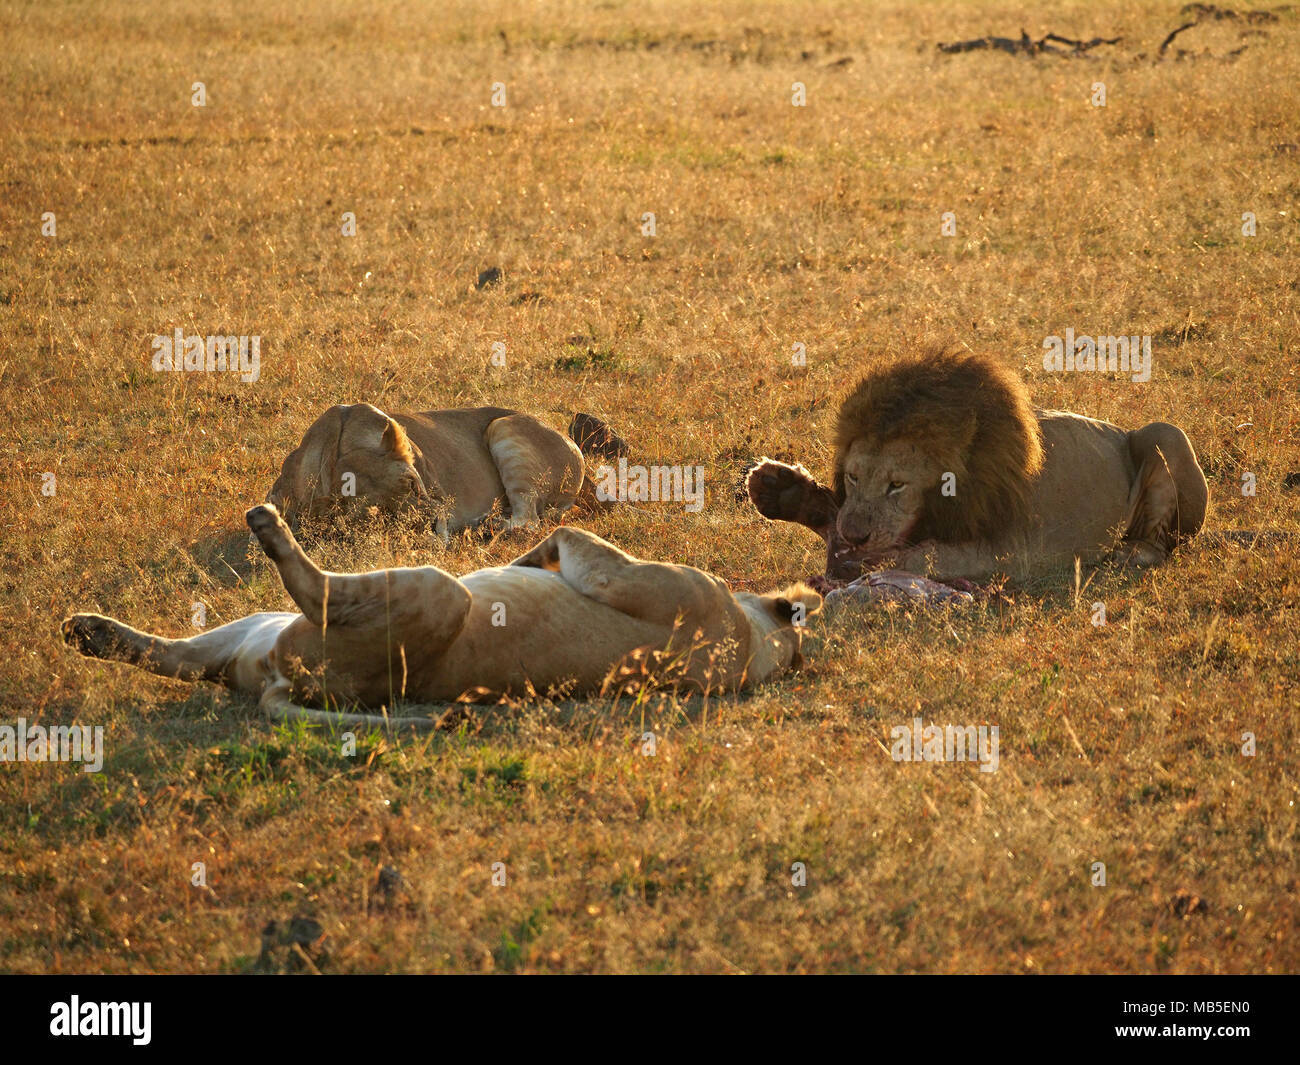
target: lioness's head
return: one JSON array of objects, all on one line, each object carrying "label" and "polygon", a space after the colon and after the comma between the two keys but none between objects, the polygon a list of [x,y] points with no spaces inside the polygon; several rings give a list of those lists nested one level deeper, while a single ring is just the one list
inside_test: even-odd
[{"label": "lioness's head", "polygon": [[952,543],[996,538],[1027,521],[1029,484],[1042,468],[1043,452],[1038,421],[1021,380],[986,356],[931,349],[867,374],[843,402],[837,426],[833,490],[840,506],[830,553],[852,556],[857,567],[924,540]]},{"label": "lioness's head", "polygon": [[286,457],[280,475],[266,498],[288,518],[321,515],[339,503],[356,500],[391,512],[426,498],[426,488],[415,467],[412,446],[404,430],[397,422],[369,403],[332,406],[309,427],[299,447]]},{"label": "lioness's head", "polygon": [[748,674],[752,680],[760,680],[802,665],[801,649],[803,632],[809,619],[821,609],[823,600],[821,595],[805,584],[799,583],[783,589],[762,595],[744,592],[736,593],[735,597],[749,619],[754,630]]}]

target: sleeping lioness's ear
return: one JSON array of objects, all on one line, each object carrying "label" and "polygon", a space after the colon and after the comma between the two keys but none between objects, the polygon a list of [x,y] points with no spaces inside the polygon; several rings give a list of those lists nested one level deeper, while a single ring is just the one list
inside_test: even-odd
[{"label": "sleeping lioness's ear", "polygon": [[354,408],[360,415],[357,441],[365,441],[365,446],[374,446],[375,437],[369,434],[379,432],[378,446],[381,451],[399,461],[411,463],[414,457],[410,441],[405,431],[397,421],[371,404],[361,403]]},{"label": "sleeping lioness's ear", "polygon": [[385,451],[399,458],[409,460],[411,452],[409,440],[405,432],[399,424],[391,418],[388,418],[381,440],[381,445]]},{"label": "sleeping lioness's ear", "polygon": [[347,408],[348,414],[341,432],[346,434],[346,449],[360,447],[369,449],[376,448],[400,461],[410,462],[414,459],[410,441],[401,425],[383,411],[371,404],[362,402]]}]

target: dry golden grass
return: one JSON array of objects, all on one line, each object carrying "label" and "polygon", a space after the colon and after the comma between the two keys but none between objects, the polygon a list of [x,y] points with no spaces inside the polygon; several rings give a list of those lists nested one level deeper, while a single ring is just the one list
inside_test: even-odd
[{"label": "dry golden grass", "polygon": [[[810,673],[735,701],[520,706],[433,741],[392,746],[364,738],[359,758],[340,758],[337,737],[269,728],[247,702],[74,656],[56,637],[64,614],[93,608],[170,635],[184,633],[196,600],[216,623],[287,602],[266,564],[245,561],[242,510],[263,498],[285,453],[320,409],[341,400],[409,410],[492,401],[564,419],[577,408],[607,416],[643,460],[705,465],[711,498],[699,516],[661,507],[662,521],[605,516],[591,527],[639,555],[689,562],[759,587],[818,571],[821,545],[801,530],[767,525],[730,493],[746,456],[791,452],[824,471],[834,398],[864,363],[937,337],[996,352],[1024,371],[1037,401],[1132,425],[1163,418],[1186,426],[1212,480],[1214,528],[1297,528],[1295,490],[1300,288],[1297,19],[1197,27],[1177,43],[1212,55],[1153,63],[1160,40],[1182,20],[1174,3],[1055,5],[1058,15],[1016,5],[773,2],[536,4],[190,3],[8,4],[1,13],[0,412],[4,425],[0,702],[5,718],[106,725],[109,761],[98,776],[64,765],[0,768],[0,968],[21,971],[233,971],[250,965],[266,921],[311,913],[329,935],[328,970],[1280,972],[1298,969],[1296,832],[1300,566],[1291,554],[1192,549],[1145,576],[1099,571],[1076,602],[1071,574],[1014,592],[1012,603],[945,615],[855,610],[822,626]],[[1156,335],[1153,381],[1043,373],[1040,343],[1065,330]],[[893,763],[881,745],[910,717],[1001,726],[1001,769]],[[174,330],[262,336],[259,383],[151,372],[150,338]],[[519,544],[441,548],[401,531],[374,529],[317,553],[334,568],[435,562],[457,573],[509,557]],[[1020,29],[1126,39],[1089,60],[936,54],[934,43]],[[379,867],[398,866],[408,886],[390,898],[375,895]],[[503,267],[501,287],[475,291],[479,270]],[[642,728],[659,733],[657,756],[639,755]],[[488,366],[493,341],[507,343],[507,368]],[[1108,107],[1089,106],[1092,82],[1107,83]],[[942,212],[956,212],[958,237],[940,237]],[[190,886],[195,861],[207,862],[208,889]],[[507,108],[489,106],[494,81],[507,84]],[[792,82],[807,84],[808,107],[791,107]],[[340,236],[342,212],[356,212],[358,236]],[[1095,600],[1108,604],[1107,627],[1088,623]],[[808,886],[791,886],[792,862],[807,863]],[[1108,886],[1090,885],[1092,862],[1106,862]],[[807,369],[789,365],[794,342],[807,345]],[[207,107],[190,105],[192,82],[206,82]],[[658,236],[640,235],[642,213],[656,213]]]}]

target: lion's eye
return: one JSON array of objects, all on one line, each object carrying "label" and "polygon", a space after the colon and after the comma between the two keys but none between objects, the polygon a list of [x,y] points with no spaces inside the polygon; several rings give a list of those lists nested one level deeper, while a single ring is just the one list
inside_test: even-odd
[{"label": "lion's eye", "polygon": [[887,494],[892,495],[897,494],[903,490],[905,486],[905,482],[892,481],[889,485]]},{"label": "lion's eye", "polygon": [[845,472],[845,480],[848,485],[852,486],[856,486],[858,482],[858,478],[855,475]]}]

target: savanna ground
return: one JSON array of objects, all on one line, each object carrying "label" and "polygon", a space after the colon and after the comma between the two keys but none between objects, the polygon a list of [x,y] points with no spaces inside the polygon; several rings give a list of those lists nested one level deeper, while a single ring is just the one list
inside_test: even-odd
[{"label": "savanna ground", "polygon": [[[1300,270],[1300,17],[1204,20],[1155,59],[1162,39],[1189,17],[1174,3],[1007,4],[746,2],[541,4],[7,2],[0,62],[0,385],[4,462],[0,645],[3,721],[104,725],[108,760],[97,776],[63,764],[0,768],[0,966],[10,971],[241,971],[254,964],[267,922],[310,917],[312,963],[325,971],[1277,972],[1297,970],[1298,563],[1292,554],[1191,547],[1156,572],[1059,574],[972,610],[853,609],[818,623],[808,672],[740,698],[684,703],[669,695],[482,708],[456,731],[400,745],[362,735],[354,758],[328,733],[270,727],[247,701],[77,657],[57,637],[64,614],[95,609],[170,635],[185,634],[198,601],[212,624],[288,603],[272,570],[247,556],[242,511],[263,498],[284,455],[326,405],[363,399],[399,411],[491,402],[536,411],[560,426],[579,408],[606,416],[632,444],[635,461],[704,465],[710,495],[701,514],[662,504],[649,519],[597,514],[587,525],[639,556],[690,562],[757,589],[820,571],[822,547],[806,530],[768,525],[732,493],[750,456],[795,455],[824,473],[835,400],[859,368],[935,338],[994,352],[1024,373],[1037,402],[1131,425],[1166,419],[1186,427],[1212,480],[1212,528],[1296,528]],[[333,569],[432,563],[458,573],[507,560],[526,542],[436,544],[408,528],[374,525],[315,551]],[[1065,331],[1153,335],[1153,380],[1043,372],[1042,340]],[[892,762],[889,728],[912,720],[1000,726],[1001,768]],[[151,371],[152,336],[185,333],[261,335],[261,380]],[[1084,58],[938,53],[936,43],[1023,28],[1032,36],[1124,37]],[[476,276],[494,265],[504,283],[478,290]]]}]

